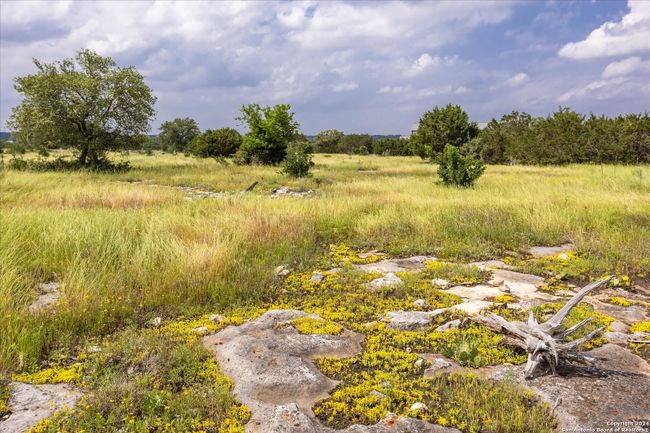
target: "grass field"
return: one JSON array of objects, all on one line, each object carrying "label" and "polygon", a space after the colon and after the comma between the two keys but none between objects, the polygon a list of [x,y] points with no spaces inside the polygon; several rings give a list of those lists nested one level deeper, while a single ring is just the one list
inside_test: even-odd
[{"label": "grass field", "polygon": [[[642,280],[650,266],[650,166],[582,166],[548,167],[490,166],[472,190],[449,189],[436,184],[435,166],[408,157],[317,155],[313,178],[289,181],[276,167],[242,167],[181,156],[133,154],[127,157],[134,169],[122,174],[20,172],[0,170],[0,372],[33,370],[49,355],[91,338],[142,325],[153,317],[176,318],[240,306],[259,306],[269,295],[267,288],[277,282],[273,269],[284,263],[308,271],[332,242],[397,254],[431,254],[460,261],[515,256],[533,245],[556,245],[570,240],[576,245],[575,276],[583,280],[610,272]],[[26,308],[37,296],[37,284],[54,280],[62,283],[63,297],[55,315],[29,315]],[[270,199],[271,189],[283,185],[316,190],[313,197]],[[225,197],[188,200],[186,192],[173,186],[193,186],[204,190],[229,192]],[[252,193],[238,194],[256,180],[259,184]]]}]

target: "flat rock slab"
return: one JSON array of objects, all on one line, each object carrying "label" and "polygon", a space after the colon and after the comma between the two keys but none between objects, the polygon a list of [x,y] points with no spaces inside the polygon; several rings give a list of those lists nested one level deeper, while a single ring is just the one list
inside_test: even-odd
[{"label": "flat rock slab", "polygon": [[622,347],[612,344],[607,344],[588,353],[597,359],[593,367],[566,366],[561,368],[556,376],[550,375],[542,376],[525,382],[525,384],[553,405],[557,403],[556,414],[559,424],[560,431],[572,431],[577,428],[608,428],[607,422],[617,422],[647,419],[650,412],[650,368],[647,362]]},{"label": "flat rock slab", "polygon": [[650,320],[647,308],[640,305],[633,305],[625,307],[618,305],[614,305],[610,303],[601,301],[593,297],[591,297],[584,300],[595,308],[594,309],[614,318],[619,321],[631,324]]},{"label": "flat rock slab", "polygon": [[268,430],[264,431],[270,433],[462,433],[454,428],[449,428],[431,424],[420,420],[402,417],[388,417],[373,426],[354,425],[342,430],[337,430],[323,426],[316,420],[307,416],[294,404],[276,406],[275,410]]},{"label": "flat rock slab", "polygon": [[204,338],[204,345],[214,351],[222,370],[235,381],[233,392],[252,412],[252,418],[246,426],[246,433],[258,433],[276,431],[271,428],[277,406],[295,404],[298,409],[308,417],[312,415],[311,408],[316,401],[327,398],[337,382],[326,377],[315,367],[312,361],[316,356],[330,356],[349,357],[361,352],[362,335],[347,331],[340,335],[302,335],[290,324],[290,320],[307,315],[306,313],[293,310],[270,310],[255,320],[239,326],[230,326],[215,334]]},{"label": "flat rock slab", "polygon": [[74,407],[82,395],[66,384],[51,384],[33,385],[20,382],[11,382],[12,394],[9,400],[9,408],[11,413],[7,418],[0,422],[0,431],[4,433],[22,433],[37,425],[39,421],[53,415],[57,410]]},{"label": "flat rock slab", "polygon": [[502,286],[505,290],[518,297],[521,304],[528,307],[534,306],[543,303],[557,301],[559,297],[543,292],[537,290],[545,284],[544,278],[535,275],[525,274],[503,269],[493,269],[492,272],[495,279],[502,280]]},{"label": "flat rock slab", "polygon": [[574,251],[574,246],[571,244],[564,244],[560,246],[553,246],[549,247],[543,246],[535,246],[530,248],[529,252],[533,257],[538,258],[554,256],[560,254],[572,252]]},{"label": "flat rock slab", "polygon": [[474,286],[455,286],[445,290],[445,292],[454,294],[468,300],[486,300],[486,299],[508,294],[508,293],[497,287],[482,285],[478,285]]},{"label": "flat rock slab", "polygon": [[447,310],[446,308],[429,311],[391,311],[386,314],[386,318],[390,320],[387,328],[405,331],[415,331],[425,329],[431,325],[432,318]]},{"label": "flat rock slab", "polygon": [[367,272],[390,273],[412,271],[421,269],[425,267],[427,262],[438,260],[434,257],[430,256],[414,256],[414,257],[398,259],[389,259],[367,264],[358,264],[354,267]]}]

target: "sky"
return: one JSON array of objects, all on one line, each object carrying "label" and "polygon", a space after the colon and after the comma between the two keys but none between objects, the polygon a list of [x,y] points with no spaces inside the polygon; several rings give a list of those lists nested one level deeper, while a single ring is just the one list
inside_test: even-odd
[{"label": "sky", "polygon": [[35,72],[32,58],[49,62],[72,56],[83,47],[111,57],[121,66],[136,66],[158,98],[153,133],[163,121],[179,117],[193,117],[203,129],[229,126],[244,130],[235,119],[242,105],[255,102],[264,105],[290,103],[304,134],[313,134],[326,129],[338,129],[348,133],[407,134],[425,111],[449,103],[460,104],[474,121],[484,122],[515,110],[543,116],[563,105],[581,112],[610,115],[650,111],[650,1],[568,1],[316,2],[207,2],[189,1],[137,2],[7,1],[0,1],[0,129],[4,129],[12,107],[20,103],[20,96],[13,88],[13,78]]}]

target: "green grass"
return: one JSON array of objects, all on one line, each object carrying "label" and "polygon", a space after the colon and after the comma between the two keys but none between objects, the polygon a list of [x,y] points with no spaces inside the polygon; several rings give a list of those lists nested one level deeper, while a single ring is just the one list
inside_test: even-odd
[{"label": "green grass", "polygon": [[[490,166],[474,189],[449,189],[436,183],[435,166],[407,157],[317,155],[313,178],[293,181],[278,173],[278,167],[242,167],[180,156],[134,154],[127,157],[134,169],[118,174],[0,171],[0,371],[35,370],[41,361],[57,350],[74,347],[89,337],[106,335],[128,326],[140,326],[156,315],[170,318],[245,305],[259,305],[269,298],[276,265],[287,264],[300,269],[311,269],[333,242],[360,248],[377,249],[396,255],[434,254],[444,258],[467,261],[502,257],[534,245],[556,245],[571,239],[578,248],[584,278],[610,273],[635,275],[650,267],[650,167],[610,166],[522,167]],[[32,316],[25,309],[37,296],[37,284],[51,280],[62,283],[64,297],[55,314]],[[176,188],[126,182],[136,180],[171,186],[195,186],[205,190],[232,192],[227,198],[190,201]],[[314,197],[303,199],[271,199],[268,192],[281,185],[316,190]],[[261,182],[251,195],[237,194],[255,181]]]}]

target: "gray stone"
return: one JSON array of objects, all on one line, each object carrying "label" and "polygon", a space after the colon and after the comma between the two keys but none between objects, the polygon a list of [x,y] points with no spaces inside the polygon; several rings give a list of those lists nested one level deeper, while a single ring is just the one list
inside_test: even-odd
[{"label": "gray stone", "polygon": [[319,272],[314,272],[310,278],[310,281],[318,283],[322,282],[324,278],[323,274]]},{"label": "gray stone", "polygon": [[432,285],[438,287],[445,289],[451,285],[450,282],[444,279],[433,279],[432,281]]},{"label": "gray stone", "polygon": [[503,262],[499,260],[489,260],[487,261],[473,262],[468,265],[478,267],[483,270],[498,269],[507,269],[512,267]]},{"label": "gray stone", "polygon": [[490,301],[476,300],[469,300],[453,306],[452,305],[451,309],[457,311],[461,311],[469,315],[477,315],[482,311],[492,306],[494,304]]},{"label": "gray stone", "polygon": [[282,186],[272,191],[271,198],[290,197],[296,197],[300,198],[303,197],[307,197],[313,194],[315,192],[312,190],[305,190],[303,191],[293,190],[285,186]]},{"label": "gray stone", "polygon": [[587,367],[566,365],[559,369],[557,375],[545,375],[525,382],[531,389],[544,398],[552,405],[558,404],[555,411],[559,424],[558,431],[573,431],[577,428],[590,429],[606,427],[606,423],[612,421],[629,421],[647,418],[650,411],[650,367],[647,362],[622,347],[612,344],[607,344],[589,352],[597,361],[594,367]]},{"label": "gray stone", "polygon": [[623,322],[615,321],[609,325],[611,331],[616,332],[625,333],[629,331],[629,326]]},{"label": "gray stone", "polygon": [[409,410],[412,412],[427,411],[428,409],[427,405],[421,402],[417,402],[412,404]]},{"label": "gray stone", "polygon": [[474,286],[455,286],[451,288],[446,290],[447,293],[451,293],[461,297],[468,300],[484,300],[498,296],[504,295],[505,292],[496,287],[483,285],[478,285]]},{"label": "gray stone", "polygon": [[338,430],[322,426],[318,421],[308,416],[295,404],[278,405],[273,414],[269,429],[264,433],[460,433],[458,429],[449,428],[431,424],[417,419],[402,417],[389,413],[378,423],[370,426],[354,425],[342,430]]},{"label": "gray stone", "polygon": [[225,318],[225,317],[219,314],[213,314],[209,316],[208,320],[214,322],[220,322],[226,319]]},{"label": "gray stone", "polygon": [[50,309],[57,303],[61,296],[60,284],[56,282],[47,282],[39,285],[39,296],[28,308],[29,312],[33,314]]},{"label": "gray stone", "polygon": [[318,356],[331,356],[350,357],[361,351],[360,343],[364,336],[347,331],[340,335],[303,335],[290,326],[282,326],[282,324],[307,314],[293,310],[271,310],[256,319],[239,326],[229,326],[217,333],[204,338],[204,345],[215,352],[222,371],[235,381],[233,393],[253,411],[251,420],[246,428],[246,432],[297,431],[303,430],[283,430],[271,423],[280,416],[276,413],[276,407],[294,403],[301,412],[311,416],[311,408],[315,402],[328,396],[329,391],[335,387],[337,383],[323,375],[313,364],[312,359]]},{"label": "gray stone", "polygon": [[57,411],[63,409],[72,409],[80,399],[81,395],[67,384],[52,384],[34,385],[18,382],[11,382],[12,393],[8,405],[11,412],[9,416],[0,422],[0,431],[4,433],[22,433],[34,426],[41,420],[51,416]]},{"label": "gray stone", "polygon": [[199,326],[201,327],[194,328],[190,330],[190,333],[203,334],[207,333],[208,329],[206,326]]},{"label": "gray stone", "polygon": [[429,307],[429,303],[426,300],[422,299],[417,299],[417,300],[413,302],[413,306],[417,308],[421,308],[425,309]]},{"label": "gray stone", "polygon": [[459,327],[461,323],[461,319],[456,319],[445,323],[437,327],[435,330],[439,332],[443,332],[448,330],[451,329],[455,329]]},{"label": "gray stone", "polygon": [[402,280],[393,273],[389,272],[383,277],[378,278],[373,280],[368,284],[371,288],[375,289],[379,289],[387,287],[397,286],[401,286],[404,284]]},{"label": "gray stone", "polygon": [[431,311],[391,311],[386,314],[388,320],[391,320],[386,328],[404,331],[413,331],[425,329],[430,326],[432,318],[447,310],[445,309],[439,309]]},{"label": "gray stone", "polygon": [[[558,255],[558,258],[561,254],[575,251],[574,250],[574,246],[568,243],[560,246],[545,247],[543,246],[535,246],[530,248],[529,252],[533,257],[538,258],[553,256]],[[568,255],[565,259],[569,259]]]},{"label": "gray stone", "polygon": [[608,342],[615,344],[626,344],[628,340],[628,335],[624,333],[618,332],[606,332],[602,335],[607,339]]},{"label": "gray stone", "polygon": [[545,284],[544,278],[535,275],[525,274],[503,269],[492,269],[493,277],[503,280],[503,286],[510,293],[518,297],[521,304],[527,307],[538,305],[542,303],[557,301],[559,297],[543,292],[537,290]]},{"label": "gray stone", "polygon": [[357,264],[355,267],[366,272],[390,273],[401,272],[407,272],[421,269],[425,267],[427,262],[438,260],[431,256],[415,256],[409,258],[382,260],[374,263],[364,264]]}]

